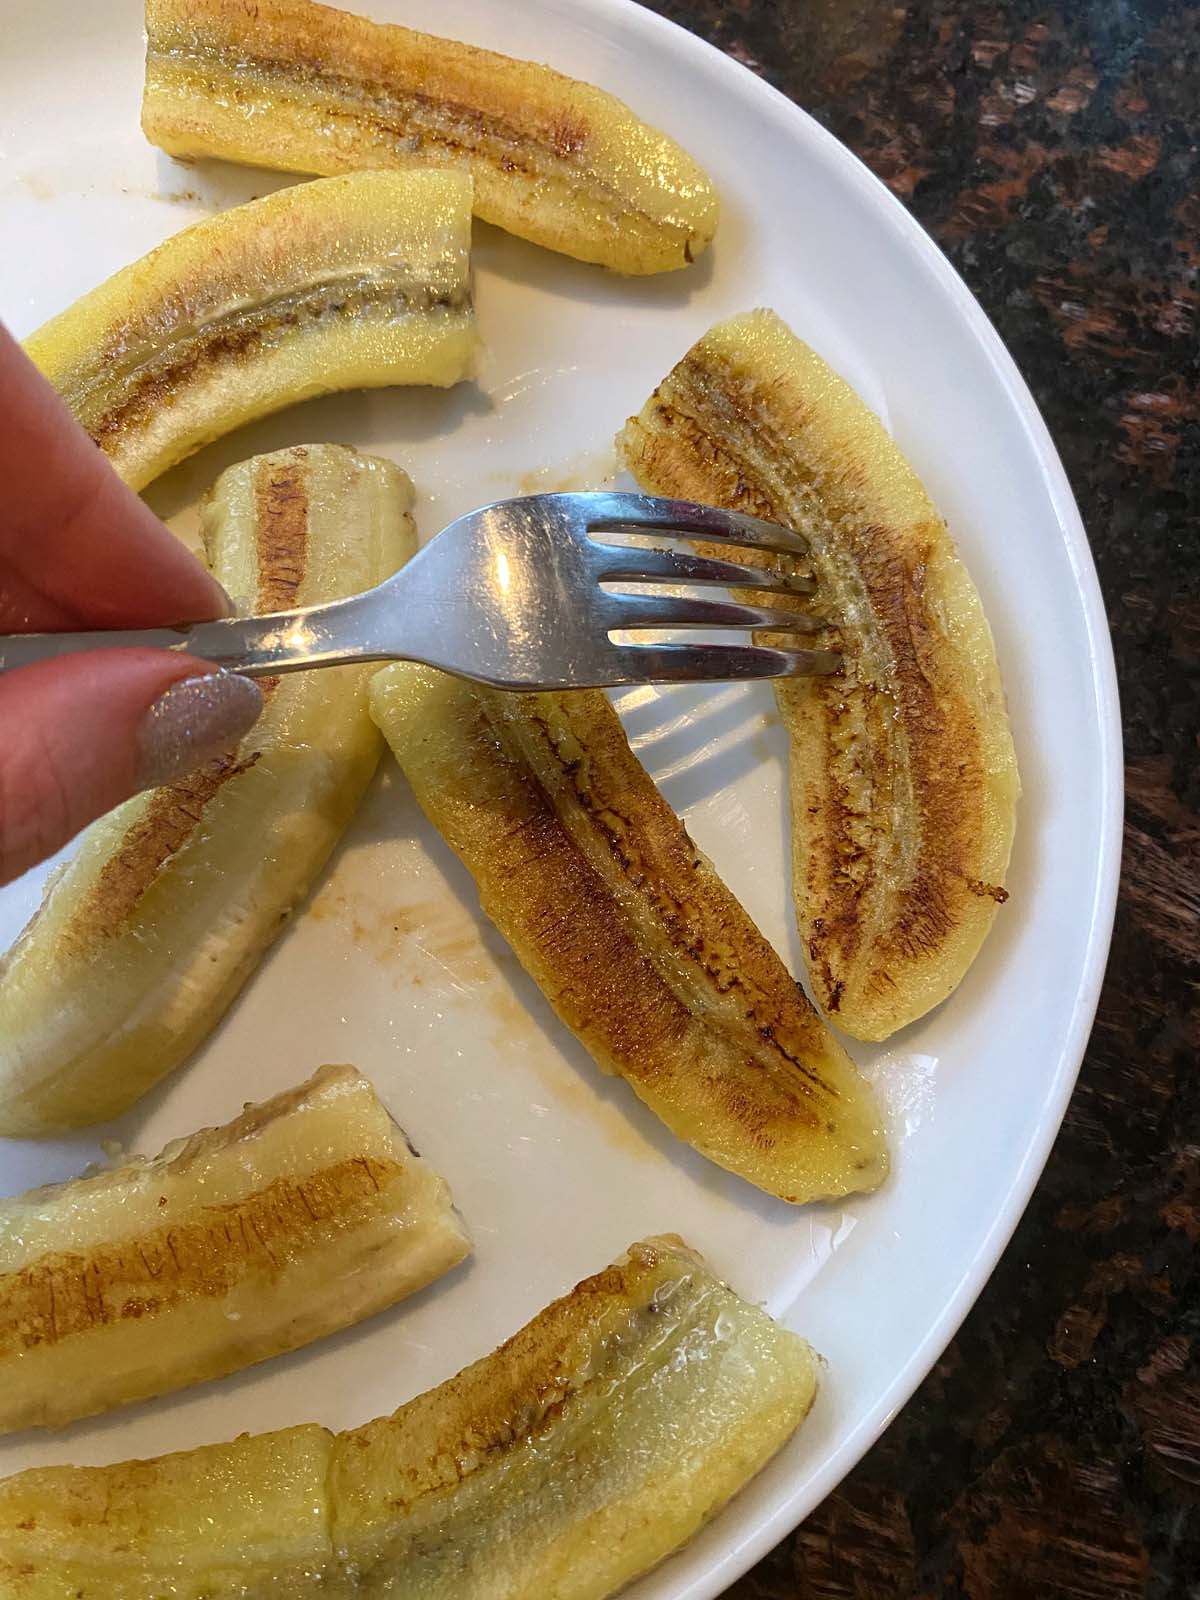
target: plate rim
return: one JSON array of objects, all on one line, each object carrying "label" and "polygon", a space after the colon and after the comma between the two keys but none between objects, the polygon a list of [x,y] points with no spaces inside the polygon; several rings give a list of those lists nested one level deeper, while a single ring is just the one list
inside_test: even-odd
[{"label": "plate rim", "polygon": [[[892,232],[948,296],[987,358],[1036,456],[1061,533],[1082,608],[1100,747],[1100,842],[1094,891],[1086,913],[1087,948],[1066,1032],[1036,1130],[1011,1181],[1005,1201],[961,1275],[955,1293],[937,1314],[922,1340],[863,1419],[813,1471],[783,1491],[774,1505],[689,1583],[677,1590],[677,1600],[715,1600],[795,1529],[853,1469],[909,1401],[974,1306],[1021,1221],[1059,1133],[1091,1035],[1110,949],[1119,882],[1124,806],[1123,741],[1116,667],[1101,588],[1083,520],[1053,438],[1019,367],[975,295],[930,234],[866,163],[803,107],[724,50],[634,0],[566,0],[570,9],[589,11],[620,31],[642,28],[685,56],[723,74],[735,92],[756,94],[781,119],[794,121],[891,225]],[[564,0],[550,0],[556,9],[564,9]],[[733,1513],[736,1499],[720,1516]]]},{"label": "plate rim", "polygon": [[[1016,1230],[1048,1158],[1074,1088],[1099,1000],[1117,899],[1123,807],[1122,739],[1115,664],[1099,582],[1080,513],[1052,437],[1014,360],[979,303],[953,265],[913,215],[864,162],[797,103],[734,57],[677,23],[631,0],[538,0],[544,10],[568,25],[590,15],[608,37],[626,41],[640,37],[675,56],[688,74],[709,74],[740,100],[754,102],[826,159],[836,178],[858,194],[943,297],[991,368],[998,388],[1026,438],[1059,529],[1079,602],[1088,657],[1089,691],[1096,715],[1100,782],[1097,861],[1090,900],[1079,913],[1086,930],[1086,946],[1061,1045],[1047,1078],[1032,1137],[1012,1172],[1006,1193],[972,1257],[963,1262],[955,1289],[863,1417],[822,1458],[786,1472],[782,1482],[752,1506],[738,1497],[714,1519],[720,1534],[689,1575],[663,1575],[673,1600],[713,1600],[776,1546],[842,1481],[911,1398],[974,1304]],[[351,0],[333,1],[360,10]]]}]

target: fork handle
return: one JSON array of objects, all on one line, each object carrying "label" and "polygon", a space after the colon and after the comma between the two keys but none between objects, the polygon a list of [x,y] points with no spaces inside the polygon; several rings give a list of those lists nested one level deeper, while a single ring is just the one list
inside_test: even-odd
[{"label": "fork handle", "polygon": [[366,596],[356,596],[322,605],[269,615],[230,618],[154,629],[43,633],[0,636],[0,672],[84,651],[135,648],[167,649],[252,678],[321,666],[392,659],[392,655],[369,642],[368,629],[356,630]]}]

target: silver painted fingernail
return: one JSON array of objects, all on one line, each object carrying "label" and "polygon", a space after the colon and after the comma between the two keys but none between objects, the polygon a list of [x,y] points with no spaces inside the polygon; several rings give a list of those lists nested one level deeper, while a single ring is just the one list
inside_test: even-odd
[{"label": "silver painted fingernail", "polygon": [[232,750],[257,719],[264,703],[261,691],[254,680],[225,670],[176,682],[148,709],[138,731],[138,783],[143,789],[163,785]]}]

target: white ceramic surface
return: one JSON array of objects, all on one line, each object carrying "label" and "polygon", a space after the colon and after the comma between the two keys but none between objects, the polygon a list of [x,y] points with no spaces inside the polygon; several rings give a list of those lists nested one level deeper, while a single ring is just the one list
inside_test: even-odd
[{"label": "white ceramic surface", "polygon": [[[679,1230],[741,1291],[805,1333],[829,1360],[815,1413],[788,1449],[693,1545],[635,1588],[637,1600],[713,1597],[820,1501],[904,1403],[971,1305],[1022,1211],[1062,1116],[1097,1001],[1115,894],[1120,812],[1116,698],[1105,621],[1085,539],[1061,466],[1025,388],[984,316],[943,258],[878,182],[816,124],[730,59],[623,0],[371,0],[372,13],[545,60],[616,92],[687,145],[716,178],[726,208],[715,249],[689,272],[627,283],[478,227],[478,310],[488,349],[476,387],[335,397],[292,410],[213,446],[154,487],[149,498],[186,536],[197,494],[231,460],[288,443],[334,438],[395,456],[417,481],[423,534],[482,500],[535,488],[597,485],[615,473],[611,436],[692,340],[719,316],[768,303],[840,369],[884,416],[951,522],[996,632],[1025,786],[1009,901],[973,971],[949,1003],[884,1049],[851,1047],[887,1101],[894,1126],[896,1174],[878,1196],[798,1211],[770,1201],[673,1142],[623,1085],[601,1078],[479,915],[469,879],[422,820],[397,773],[385,770],[319,889],[200,1056],[116,1127],[45,1146],[0,1141],[0,1191],[68,1175],[99,1156],[101,1137],[146,1151],[296,1081],[324,1060],[351,1060],[368,1073],[417,1144],[448,1176],[478,1244],[473,1262],[412,1302],[331,1340],[228,1380],[47,1437],[0,1443],[0,1473],[51,1461],[108,1462],[313,1418],[339,1428],[385,1411],[485,1352],[551,1298],[647,1232]],[[22,334],[186,222],[289,180],[214,164],[185,169],[147,146],[138,128],[142,40],[138,0],[9,0],[0,68],[0,314]],[[781,732],[766,688],[630,692],[619,703],[638,750],[703,847],[797,971],[786,871]],[[37,903],[44,870],[0,893],[0,949]]]}]

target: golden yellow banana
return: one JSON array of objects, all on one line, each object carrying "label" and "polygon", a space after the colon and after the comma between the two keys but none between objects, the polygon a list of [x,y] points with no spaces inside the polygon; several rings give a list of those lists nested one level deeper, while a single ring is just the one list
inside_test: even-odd
[{"label": "golden yellow banana", "polygon": [[[977,594],[938,512],[882,424],[842,379],[771,312],[758,311],[719,325],[693,346],[626,427],[619,443],[630,470],[646,489],[749,512],[788,525],[809,536],[818,589],[811,606],[838,625],[829,642],[845,655],[838,676],[783,681],[777,695],[790,736],[795,898],[812,984],[826,1014],[857,1038],[882,1039],[945,999],[963,978],[1002,903],[1020,786],[992,637]],[[768,561],[786,572],[789,557]]]},{"label": "golden yellow banana", "polygon": [[396,1600],[604,1600],[682,1545],[781,1448],[809,1411],[817,1384],[810,1347],[718,1283],[679,1240],[649,1240],[545,1310],[499,1350],[389,1416],[338,1436],[308,1425],[152,1460],[105,1467],[34,1469],[0,1483],[0,1592],[8,1600],[351,1600],[386,1595]]},{"label": "golden yellow banana", "polygon": [[[382,743],[367,711],[365,685],[370,669],[338,668],[265,680],[266,710],[238,749],[169,786],[138,795],[88,829],[76,854],[50,885],[38,913],[0,964],[0,1135],[32,1136],[115,1117],[184,1059],[217,1023],[330,854],[375,770]],[[340,446],[314,445],[265,455],[232,467],[218,480],[202,516],[212,570],[230,594],[255,598],[257,611],[289,609],[359,592],[389,576],[415,548],[409,480],[399,468]]]},{"label": "golden yellow banana", "polygon": [[508,231],[568,255],[633,275],[683,267],[709,245],[719,210],[711,182],[686,152],[607,93],[541,66],[300,0],[146,0],[147,58],[142,123],[147,138],[177,157],[211,156],[294,171],[327,174],[362,168],[433,167],[459,169],[474,178],[476,214]]},{"label": "golden yellow banana", "polygon": [[201,446],[243,424],[296,401],[335,390],[401,384],[452,385],[467,374],[477,345],[469,275],[471,184],[464,173],[362,173],[293,187],[196,223],[100,285],[30,337],[24,346],[125,480],[138,489]]},{"label": "golden yellow banana", "polygon": [[169,1144],[160,1154],[0,1202],[0,1431],[63,1423],[238,1370],[351,1325],[425,1286],[465,1258],[470,1244],[442,1179],[414,1154],[363,1076],[345,1066],[323,1068],[303,1085],[244,1111],[235,1121]]},{"label": "golden yellow banana", "polygon": [[519,696],[487,692],[424,668],[399,663],[380,672],[371,685],[371,709],[426,813],[472,872],[486,910],[558,1013],[606,1071],[619,1073],[673,1132],[719,1164],[782,1199],[798,1202],[874,1188],[887,1172],[887,1157],[873,1095],[762,935],[695,847],[632,751],[607,697],[597,692]]}]

